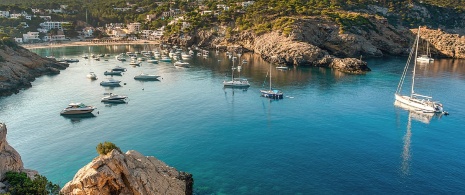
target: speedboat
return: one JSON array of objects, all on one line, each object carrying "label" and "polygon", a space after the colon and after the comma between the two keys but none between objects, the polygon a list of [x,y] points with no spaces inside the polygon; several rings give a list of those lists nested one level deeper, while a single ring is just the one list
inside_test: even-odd
[{"label": "speedboat", "polygon": [[239,78],[235,78],[231,81],[223,81],[224,88],[225,87],[239,87],[237,88],[244,87],[242,88],[250,87],[250,85],[247,79]]},{"label": "speedboat", "polygon": [[127,69],[119,66],[115,66],[112,70],[113,71],[120,71],[125,72],[126,70]]},{"label": "speedboat", "polygon": [[158,62],[159,61],[154,59],[150,59],[146,61],[149,63],[157,64]]},{"label": "speedboat", "polygon": [[189,63],[188,62],[176,61],[174,64],[174,66],[179,67],[189,67]]},{"label": "speedboat", "polygon": [[99,84],[102,86],[120,86],[120,84],[119,84],[121,81],[110,78],[111,79],[108,79],[107,81],[103,81]]},{"label": "speedboat", "polygon": [[97,78],[96,74],[93,72],[89,72],[89,74],[87,74],[87,78],[94,80],[98,79]]},{"label": "speedboat", "polygon": [[118,95],[111,93],[104,93],[105,96],[101,99],[101,102],[114,103],[126,103],[127,96]]},{"label": "speedboat", "polygon": [[132,61],[129,63],[129,65],[138,66],[140,65],[140,62]]},{"label": "speedboat", "polygon": [[134,77],[135,80],[159,80],[157,79],[161,76],[147,74],[141,73],[141,74]]},{"label": "speedboat", "polygon": [[81,103],[70,103],[67,107],[60,112],[61,115],[66,115],[83,114],[90,113],[97,108],[93,107],[94,106],[87,106]]},{"label": "speedboat", "polygon": [[116,71],[112,70],[110,71],[106,71],[105,70],[104,75],[120,75],[121,76],[122,75],[122,71]]}]

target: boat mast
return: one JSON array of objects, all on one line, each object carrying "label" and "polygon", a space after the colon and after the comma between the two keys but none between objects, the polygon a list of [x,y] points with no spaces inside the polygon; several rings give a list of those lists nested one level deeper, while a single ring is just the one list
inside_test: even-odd
[{"label": "boat mast", "polygon": [[232,71],[232,77],[231,81],[234,81],[234,58],[232,58],[232,60],[233,64],[231,69]]},{"label": "boat mast", "polygon": [[269,83],[270,87],[269,85],[269,91],[271,91],[271,62],[270,65],[270,70],[269,68],[270,74],[270,79]]},{"label": "boat mast", "polygon": [[415,73],[417,61],[416,58],[417,60],[418,44],[420,36],[420,28],[422,27],[419,27],[417,35],[417,39],[416,43],[415,52],[414,64],[412,78],[412,82],[411,93],[410,97],[412,98],[414,94],[414,87],[415,77]]}]

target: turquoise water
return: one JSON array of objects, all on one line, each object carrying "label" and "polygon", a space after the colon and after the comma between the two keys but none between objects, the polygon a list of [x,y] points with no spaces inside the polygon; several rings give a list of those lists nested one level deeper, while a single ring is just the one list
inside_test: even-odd
[{"label": "turquoise water", "polygon": [[[430,118],[416,115],[393,105],[395,91],[407,58],[388,58],[367,60],[372,71],[364,75],[349,75],[323,68],[296,68],[286,71],[273,71],[273,86],[282,90],[286,96],[283,100],[275,101],[260,97],[259,90],[262,86],[269,64],[249,53],[241,56],[249,61],[242,69],[241,76],[249,79],[251,86],[248,90],[223,89],[221,81],[229,79],[231,62],[224,53],[210,52],[210,58],[193,57],[190,61],[192,68],[179,70],[169,63],[150,64],[144,63],[138,68],[115,60],[114,54],[129,51],[140,51],[154,46],[92,46],[32,50],[42,56],[53,55],[57,57],[77,58],[81,60],[55,76],[42,76],[32,83],[33,87],[11,96],[0,98],[0,120],[8,125],[8,141],[21,155],[26,167],[36,170],[62,186],[73,177],[75,173],[97,155],[95,148],[99,142],[112,141],[124,151],[136,150],[146,155],[153,155],[170,165],[194,175],[195,194],[340,194],[344,193],[437,194],[465,194],[464,118],[465,98],[465,60],[436,60],[432,65],[418,66],[416,92],[431,95],[443,103],[450,115]],[[65,118],[58,113],[70,102],[81,102],[98,107],[95,118]],[[119,78],[125,85],[115,88],[105,88],[98,85],[105,77],[102,73],[116,65],[124,66],[129,70]],[[99,102],[105,91],[129,96],[129,103],[109,106]],[[160,75],[160,81],[140,82],[132,78],[141,72]],[[111,53],[109,61],[84,60],[79,56],[92,54]],[[99,78],[95,81],[88,80],[85,75],[91,71],[96,72]]]}]

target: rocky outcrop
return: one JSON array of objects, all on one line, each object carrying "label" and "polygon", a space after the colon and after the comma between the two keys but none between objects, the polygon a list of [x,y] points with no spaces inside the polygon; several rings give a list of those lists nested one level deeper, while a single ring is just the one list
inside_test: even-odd
[{"label": "rocky outcrop", "polygon": [[[465,59],[465,36],[457,34],[449,34],[439,29],[429,29],[423,26],[420,31],[420,37],[422,40],[419,47],[419,54],[425,54],[427,45],[427,41],[429,44],[429,48],[431,52],[432,56],[454,58]],[[417,34],[418,29],[411,29],[412,33]]]},{"label": "rocky outcrop", "polygon": [[59,63],[52,59],[44,58],[28,50],[18,46],[14,46],[12,47],[4,45],[0,45],[0,96],[4,96],[11,95],[12,93],[16,93],[21,89],[31,86],[31,82],[35,80],[35,78],[42,75],[51,74],[55,74],[59,73],[59,70],[65,69],[69,64],[65,64]]},{"label": "rocky outcrop", "polygon": [[179,172],[175,169],[166,165],[165,163],[153,157],[146,157],[135,151],[129,151],[125,154],[121,153],[116,149],[105,155],[101,155],[95,158],[88,164],[77,172],[72,181],[69,182],[62,188],[61,193],[66,194],[73,194],[77,195],[84,194],[116,194],[139,194],[143,195],[170,194],[176,195],[181,194],[192,194],[193,180],[192,175],[184,172]]},{"label": "rocky outcrop", "polygon": [[24,169],[22,159],[21,161],[21,157],[19,154],[14,148],[9,145],[6,139],[7,129],[5,124],[1,123],[0,124],[0,181],[3,181],[6,172],[12,171],[17,172],[25,172],[30,178],[34,178],[35,175],[38,174],[37,171],[28,169]]}]

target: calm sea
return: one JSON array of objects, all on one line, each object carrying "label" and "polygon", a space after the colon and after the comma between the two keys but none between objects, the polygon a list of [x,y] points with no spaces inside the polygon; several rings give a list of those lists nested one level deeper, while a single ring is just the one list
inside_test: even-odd
[{"label": "calm sea", "polygon": [[[130,51],[155,50],[156,46],[104,46],[34,49],[39,55],[72,58],[78,58],[81,62],[73,63],[58,75],[37,77],[32,87],[12,96],[0,98],[0,120],[8,125],[8,141],[21,155],[26,168],[34,169],[62,186],[81,168],[97,156],[95,148],[99,142],[112,141],[124,151],[135,150],[149,156],[155,156],[171,166],[194,175],[196,194],[392,194],[465,194],[465,60],[436,60],[433,64],[417,66],[416,92],[433,97],[442,102],[450,116],[430,116],[412,113],[394,105],[394,94],[407,57],[373,59],[367,60],[372,71],[364,75],[350,75],[323,68],[293,68],[287,71],[272,70],[273,86],[282,90],[286,97],[278,102],[261,97],[259,91],[265,80],[270,65],[255,55],[243,54],[240,60],[249,60],[242,67],[241,76],[250,80],[251,86],[248,90],[223,89],[222,81],[230,79],[232,61],[223,53],[210,52],[208,59],[195,56],[189,60],[191,68],[176,68],[170,63],[149,64],[144,61],[140,67],[131,67],[128,62],[115,61],[115,54]],[[71,102],[81,102],[98,107],[93,118],[66,118],[58,113]],[[108,78],[102,73],[118,64],[128,69],[124,75],[116,78],[122,81],[122,87],[112,88],[99,86],[99,82]],[[129,104],[107,105],[99,102],[105,91],[129,96]],[[132,78],[141,72],[160,75],[160,81],[144,82],[137,81]],[[107,61],[84,60],[81,55],[111,53]],[[90,70],[98,74],[98,80],[92,81],[85,77]],[[409,89],[410,82],[406,82],[405,90]]]}]

